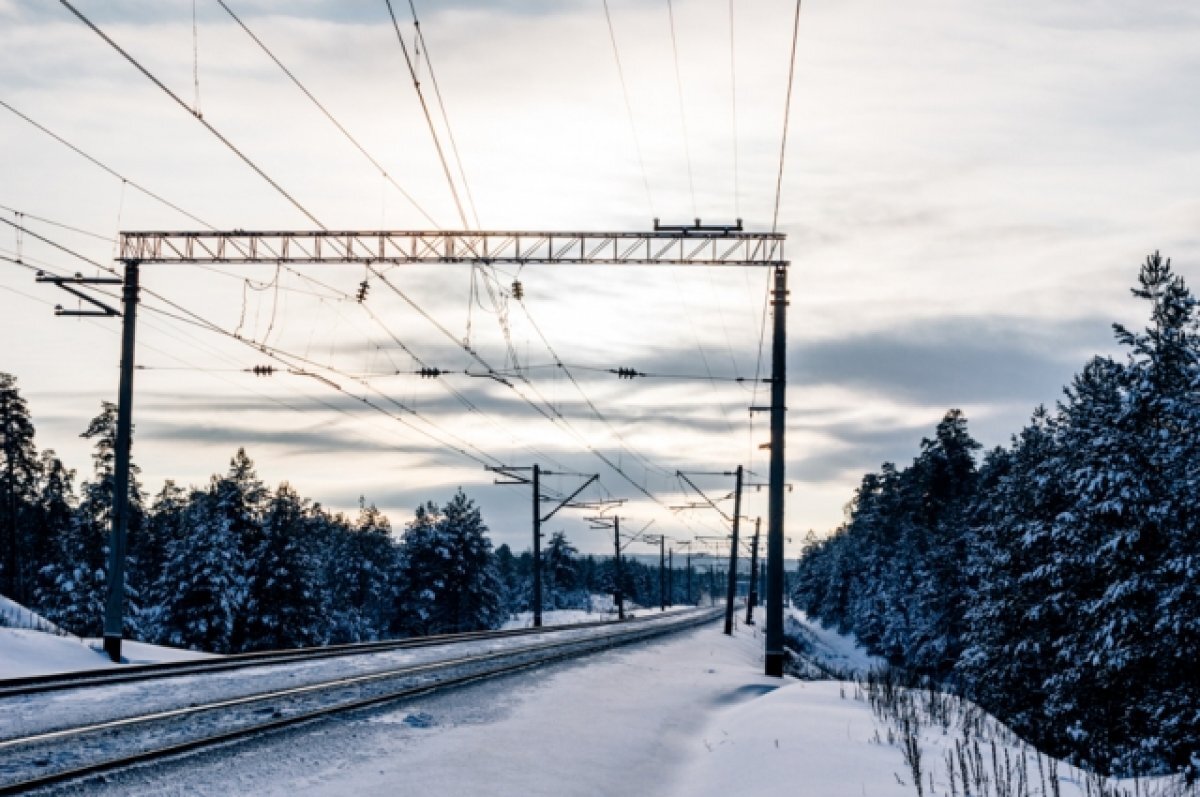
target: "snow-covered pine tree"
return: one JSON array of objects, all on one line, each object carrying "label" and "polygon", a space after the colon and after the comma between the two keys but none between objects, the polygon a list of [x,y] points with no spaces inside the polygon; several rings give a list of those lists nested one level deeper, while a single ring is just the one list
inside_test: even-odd
[{"label": "snow-covered pine tree", "polygon": [[177,535],[172,533],[166,546],[163,570],[154,591],[161,601],[153,613],[158,638],[166,644],[217,653],[233,652],[232,642],[236,617],[244,589],[238,539],[226,513],[222,511],[215,485],[206,491],[194,491],[183,508]]},{"label": "snow-covered pine tree", "polygon": [[234,622],[230,645],[232,650],[243,650],[249,645],[246,628],[247,616],[244,609],[247,598],[245,591],[250,579],[250,573],[256,566],[255,560],[263,548],[264,536],[263,525],[270,494],[258,477],[252,461],[240,446],[230,462],[230,466],[225,476],[212,478],[210,488],[215,500],[216,511],[232,540],[236,578],[230,582],[234,592],[226,598],[233,612]]},{"label": "snow-covered pine tree", "polygon": [[175,588],[177,574],[168,572],[179,563],[171,561],[170,557],[183,543],[189,532],[187,525],[188,494],[171,480],[167,480],[161,490],[154,498],[148,511],[142,534],[138,539],[138,547],[133,557],[135,569],[131,576],[133,581],[138,584],[143,603],[143,631],[147,640],[165,643],[167,631],[163,625],[163,609]]},{"label": "snow-covered pine tree", "polygon": [[543,609],[583,609],[587,607],[588,596],[586,590],[581,589],[578,571],[579,563],[577,557],[578,549],[569,542],[563,531],[557,531],[552,534],[543,551],[543,573],[545,580],[543,599]]},{"label": "snow-covered pine tree", "polygon": [[388,630],[395,601],[394,584],[398,552],[388,519],[375,507],[360,499],[360,514],[352,526],[342,522],[331,524],[330,531],[333,541],[325,563],[327,583],[333,606],[333,617],[330,641],[334,643],[376,640]]},{"label": "snow-covered pine tree", "polygon": [[31,537],[36,527],[32,520],[36,505],[39,460],[34,443],[34,427],[25,401],[18,390],[15,376],[0,372],[0,592],[22,602],[28,601],[33,587],[33,571],[30,549],[35,543]]},{"label": "snow-covered pine tree", "polygon": [[328,638],[331,618],[329,610],[330,597],[326,591],[319,549],[328,518],[324,513],[313,513],[288,483],[282,483],[275,492],[264,520],[261,544],[251,563],[245,608],[245,637],[241,648],[245,650],[282,649],[324,644]]},{"label": "snow-covered pine tree", "polygon": [[66,468],[51,448],[41,452],[37,504],[31,542],[28,552],[33,571],[31,604],[36,607],[50,584],[47,580],[57,564],[61,564],[64,551],[75,527],[77,499],[74,492],[73,483],[75,472]]},{"label": "snow-covered pine tree", "polygon": [[982,467],[976,497],[971,508],[972,543],[966,573],[971,586],[965,619],[964,648],[955,671],[972,698],[1027,737],[1048,746],[1057,742],[1044,721],[1045,682],[1054,668],[1054,647],[1064,628],[1063,606],[1045,568],[1053,556],[1050,544],[1050,528],[1068,503],[1063,483],[1065,466],[1056,436],[1056,419],[1041,406],[1007,450],[997,448],[987,456]]},{"label": "snow-covered pine tree", "polygon": [[395,626],[399,632],[420,635],[496,628],[503,620],[502,586],[496,568],[486,527],[475,504],[460,489],[453,498],[440,509],[431,502],[418,509],[402,538],[399,569],[400,575]]},{"label": "snow-covered pine tree", "polygon": [[[89,424],[82,437],[94,440],[93,459],[94,472],[92,481],[83,482],[80,501],[71,533],[64,539],[58,562],[43,570],[43,587],[39,603],[53,622],[80,635],[97,636],[102,633],[105,601],[107,594],[107,544],[112,525],[116,424],[116,406],[110,402],[102,402],[102,410]],[[138,537],[144,515],[137,465],[130,462],[128,540],[133,541]],[[127,583],[125,592],[124,633],[131,638],[140,638],[140,597],[131,584]]]}]

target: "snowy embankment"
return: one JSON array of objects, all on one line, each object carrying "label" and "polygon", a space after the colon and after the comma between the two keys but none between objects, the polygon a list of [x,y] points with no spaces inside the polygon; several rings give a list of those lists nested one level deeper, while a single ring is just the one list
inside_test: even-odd
[{"label": "snowy embankment", "polygon": [[[927,719],[908,727],[873,710],[884,689],[850,681],[777,679],[762,676],[762,626],[739,625],[732,637],[722,635],[720,622],[655,642],[397,704],[392,708],[322,724],[311,733],[291,733],[238,748],[236,755],[199,755],[95,784],[93,795],[325,795],[517,794],[562,797],[621,794],[643,797],[715,797],[793,794],[820,797],[900,797],[971,794],[977,797],[1086,797],[1136,794],[1133,784],[1105,783],[1036,755],[975,708],[937,695],[925,709]],[[826,668],[870,660],[853,644],[799,618],[813,636],[826,642]],[[1137,784],[1138,796],[1188,794],[1173,782],[1165,779]],[[921,787],[915,785],[912,761],[919,762]]]},{"label": "snowy embankment", "polygon": [[[19,604],[0,596],[0,614],[5,622],[0,625],[0,680],[58,673],[117,667],[103,651],[103,642],[97,639],[82,639],[66,633],[44,618]],[[207,654],[125,640],[122,645],[123,658],[130,664],[143,664],[211,657]]]},{"label": "snowy embankment", "polygon": [[1166,797],[1200,794],[1174,777],[1121,781],[1099,777],[1047,758],[1015,736],[1006,727],[969,702],[936,692],[905,689],[870,671],[881,663],[849,640],[794,611],[789,620],[790,630],[810,643],[809,654],[819,670],[850,673],[859,680],[786,680],[778,689],[714,713],[702,734],[702,750],[694,747],[672,794],[676,797],[718,797],[729,794],[766,795],[791,791],[796,794],[898,797],[933,795],[975,795],[979,797]]}]

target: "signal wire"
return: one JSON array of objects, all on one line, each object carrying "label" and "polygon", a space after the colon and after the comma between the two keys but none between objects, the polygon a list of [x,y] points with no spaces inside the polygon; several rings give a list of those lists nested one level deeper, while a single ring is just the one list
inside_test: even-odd
[{"label": "signal wire", "polygon": [[246,164],[320,229],[325,230],[325,226],[310,212],[223,135],[204,119],[198,111],[192,109],[177,95],[73,6],[66,0],[58,0],[66,8],[139,71],[193,117]]}]

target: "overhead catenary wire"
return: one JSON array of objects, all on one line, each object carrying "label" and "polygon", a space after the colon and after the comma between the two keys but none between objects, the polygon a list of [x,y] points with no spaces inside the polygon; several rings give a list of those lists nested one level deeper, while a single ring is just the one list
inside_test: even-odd
[{"label": "overhead catenary wire", "polygon": [[[184,315],[193,323],[228,337],[261,353],[293,368],[297,367],[296,363],[323,368],[344,377],[349,378],[374,390],[369,384],[339,370],[274,346],[247,340],[156,292],[143,287],[143,291]],[[455,450],[482,465],[500,463],[500,459],[487,454],[473,445],[422,416],[413,409],[396,401],[376,390],[383,399],[456,440],[464,447],[452,446]],[[427,431],[415,426],[406,419],[389,412],[365,397],[356,396],[335,383],[327,381],[330,386],[347,396],[386,414],[417,432],[443,445],[446,441]],[[22,231],[65,253],[114,275],[117,271],[51,240],[27,230]],[[146,310],[182,320],[187,320],[180,316],[168,313],[147,304]],[[13,222],[0,218],[0,222],[22,229]],[[480,455],[471,454],[466,448],[476,449]]]},{"label": "overhead catenary wire", "polygon": [[791,102],[792,98],[798,40],[799,24],[802,0],[796,0],[791,46],[791,51],[788,69],[788,75],[780,149],[771,232],[773,234],[777,231],[782,189],[785,158],[789,126]]},{"label": "overhead catenary wire", "polygon": [[[644,169],[643,171],[643,179],[646,178],[646,175],[644,175]],[[415,11],[414,13],[414,21],[415,19]],[[648,187],[648,179],[647,181],[647,189]],[[122,56],[123,55],[126,53],[122,52]],[[478,220],[476,220],[476,223],[478,223]],[[493,302],[494,300],[494,295],[493,297]],[[402,37],[401,40],[403,43]],[[127,54],[126,57],[127,58],[128,58]],[[461,169],[461,165],[460,163],[460,167]],[[560,418],[560,414],[559,412],[559,416]],[[390,3],[389,6],[390,8]],[[607,7],[606,10],[607,12]],[[395,23],[395,18],[394,21]],[[415,80],[415,75],[414,78]],[[69,5],[68,7],[70,7]],[[316,221],[315,219],[314,221]],[[319,222],[318,223],[319,225]]]},{"label": "overhead catenary wire", "polygon": [[232,10],[225,0],[216,0],[223,10],[232,18],[251,39],[283,72],[296,86],[358,151],[381,175],[391,185],[435,228],[440,229],[439,225],[420,203],[403,187],[399,184],[387,170],[316,97],[254,32],[250,29],[245,21]]},{"label": "overhead catenary wire", "polygon": [[394,28],[400,47],[434,143],[437,154],[450,189],[451,194],[461,222],[465,229],[470,229],[470,224],[467,219],[456,185],[445,155],[423,92],[409,50],[401,32],[391,1],[385,0],[386,6]]},{"label": "overhead catenary wire", "polygon": [[59,2],[146,77],[193,117],[232,152],[314,224],[322,230],[327,228],[289,193],[222,134],[161,81],[76,8],[67,0],[59,0]]},{"label": "overhead catenary wire", "polygon": [[426,66],[429,71],[429,77],[439,109],[464,190],[469,208],[476,228],[480,228],[480,222],[470,185],[462,161],[457,144],[436,76],[432,62],[428,45],[425,40],[415,6],[414,0],[409,0],[409,5],[412,15],[416,38],[424,54]]}]

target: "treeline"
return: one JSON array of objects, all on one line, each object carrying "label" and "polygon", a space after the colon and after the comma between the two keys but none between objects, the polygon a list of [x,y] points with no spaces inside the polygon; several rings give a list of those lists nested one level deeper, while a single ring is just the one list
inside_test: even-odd
[{"label": "treeline", "polygon": [[[398,536],[377,508],[363,502],[355,518],[336,513],[300,496],[287,482],[272,491],[262,483],[244,450],[238,449],[225,475],[214,475],[205,487],[184,489],[170,480],[152,497],[143,492],[136,464],[131,469],[124,633],[134,639],[223,653],[496,628],[512,614],[531,609],[532,557],[528,551],[515,555],[506,544],[494,550],[478,508],[461,491],[443,506],[425,503]],[[0,592],[36,610],[60,626],[81,636],[100,636],[108,585],[108,548],[112,511],[116,411],[108,402],[82,435],[94,442],[92,475],[76,488],[76,475],[51,450],[37,451],[29,410],[11,374],[0,375]],[[582,557],[560,531],[550,537],[543,551],[543,609],[591,608],[591,594],[614,591],[613,560]],[[658,569],[628,559],[622,564],[622,590],[628,602],[651,605],[659,602]],[[686,601],[684,570],[674,574],[672,602]]]},{"label": "treeline", "polygon": [[986,452],[978,464],[962,412],[951,410],[908,468],[887,464],[861,481],[847,521],[831,538],[812,543],[801,561],[795,599],[811,614],[856,636],[870,650],[903,667],[949,682],[1049,752],[1106,772],[1124,774],[1178,771],[1200,776],[1200,454],[1200,326],[1195,298],[1158,253],[1146,259],[1133,294],[1148,304],[1151,325],[1137,334],[1115,324],[1116,338],[1127,351],[1123,361],[1096,356],[1074,379],[1054,411],[1039,408],[1007,447]]}]

